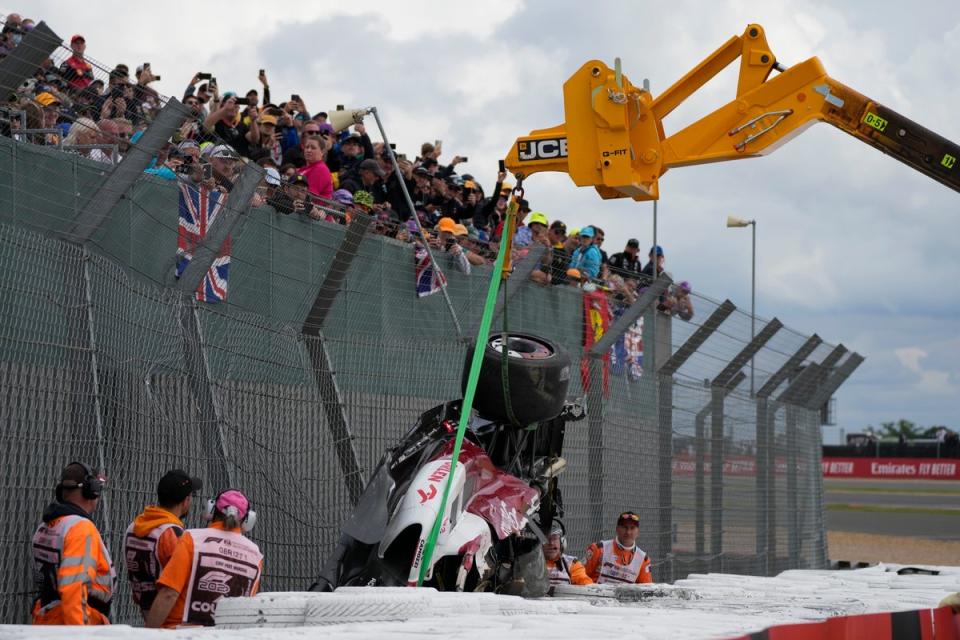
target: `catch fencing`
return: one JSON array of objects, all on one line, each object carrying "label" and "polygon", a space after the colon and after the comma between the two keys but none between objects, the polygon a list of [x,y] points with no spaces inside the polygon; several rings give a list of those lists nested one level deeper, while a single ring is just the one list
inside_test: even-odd
[{"label": "catch fencing", "polygon": [[[114,618],[137,624],[123,570],[120,535],[134,516],[155,498],[156,481],[169,468],[183,468],[204,479],[207,497],[230,485],[248,492],[260,517],[251,536],[266,553],[265,590],[294,590],[309,587],[376,462],[424,410],[460,395],[461,371],[469,340],[477,331],[490,268],[478,267],[467,277],[438,256],[447,278],[447,296],[416,297],[413,245],[372,233],[368,218],[356,214],[348,226],[244,206],[242,178],[228,200],[232,247],[226,302],[197,302],[194,281],[184,283],[176,277],[179,184],[140,174],[134,147],[116,167],[50,148],[0,137],[0,459],[8,471],[0,482],[0,623],[25,622],[33,595],[29,540],[65,463],[79,459],[106,470],[110,482],[95,516],[121,574]],[[565,345],[579,366],[569,394],[588,403],[588,419],[568,425],[564,450],[569,467],[560,480],[570,552],[581,556],[588,543],[611,535],[619,511],[640,512],[640,544],[652,557],[655,578],[664,582],[705,570],[769,574],[788,568],[820,568],[826,564],[821,475],[820,407],[860,362],[860,356],[787,329],[775,320],[756,323],[730,303],[694,294],[695,316],[687,322],[658,313],[656,287],[628,308],[613,302],[604,337],[592,321],[609,301],[572,287],[542,287],[516,275],[508,284],[508,301],[495,326],[542,334]],[[518,275],[533,267],[530,256],[517,264]],[[151,141],[148,128],[140,155],[150,156]],[[151,128],[165,125],[160,113]]]}]

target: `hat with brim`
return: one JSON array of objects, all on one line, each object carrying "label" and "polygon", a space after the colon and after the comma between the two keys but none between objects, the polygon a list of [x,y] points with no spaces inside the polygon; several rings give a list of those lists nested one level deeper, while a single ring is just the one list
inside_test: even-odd
[{"label": "hat with brim", "polygon": [[457,224],[452,218],[448,217],[441,217],[436,226],[437,230],[442,232],[446,232],[455,233],[456,225]]},{"label": "hat with brim", "polygon": [[190,475],[184,471],[179,469],[174,469],[167,472],[160,480],[157,487],[157,495],[161,504],[171,505],[181,502],[189,496],[200,492],[203,487],[203,483],[201,479]]}]

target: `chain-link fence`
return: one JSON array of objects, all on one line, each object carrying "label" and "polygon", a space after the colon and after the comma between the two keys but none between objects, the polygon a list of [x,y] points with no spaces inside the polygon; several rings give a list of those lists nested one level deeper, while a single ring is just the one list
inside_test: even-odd
[{"label": "chain-link fence", "polygon": [[[477,330],[489,267],[463,276],[440,256],[449,296],[416,297],[414,245],[371,234],[362,215],[346,226],[247,206],[238,186],[228,199],[232,227],[228,289],[224,303],[198,303],[194,292],[203,270],[189,283],[177,278],[179,185],[127,170],[136,148],[116,167],[55,149],[0,137],[0,413],[6,473],[2,488],[0,622],[24,622],[33,596],[29,541],[63,465],[77,458],[107,470],[110,485],[95,517],[122,575],[121,534],[141,508],[155,499],[155,483],[167,469],[179,467],[201,476],[210,492],[233,485],[249,493],[260,516],[252,536],[266,553],[265,590],[303,589],[311,583],[376,461],[424,410],[460,394],[460,374],[467,343]],[[675,580],[693,571],[714,570],[768,574],[790,567],[823,567],[826,561],[820,476],[820,407],[859,362],[856,355],[761,320],[754,336],[749,314],[694,293],[695,316],[686,322],[657,312],[660,281],[629,308],[570,286],[544,287],[516,277],[508,283],[509,330],[539,333],[562,343],[583,364],[569,394],[586,398],[589,419],[569,425],[564,448],[569,470],[560,478],[571,553],[577,553],[593,540],[611,536],[617,513],[630,508],[642,515],[640,545],[652,555],[657,580]],[[121,577],[115,619],[137,623],[125,579]],[[599,305],[613,312],[604,337],[593,323]],[[598,344],[585,350],[586,330]]]}]

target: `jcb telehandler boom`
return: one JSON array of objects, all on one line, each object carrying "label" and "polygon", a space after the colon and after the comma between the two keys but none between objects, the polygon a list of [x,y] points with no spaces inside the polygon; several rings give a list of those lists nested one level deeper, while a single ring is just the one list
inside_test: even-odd
[{"label": "jcb telehandler boom", "polygon": [[[669,168],[759,156],[770,152],[819,120],[829,123],[953,189],[960,191],[960,147],[828,76],[816,56],[787,69],[780,65],[770,50],[762,26],[751,23],[742,35],[733,37],[655,99],[647,89],[634,86],[620,70],[618,60],[614,69],[597,60],[587,62],[564,83],[565,124],[535,131],[516,140],[505,162],[512,173],[525,177],[540,171],[566,171],[578,186],[594,186],[603,198],[631,197],[639,201],[659,198],[658,180]],[[681,103],[739,56],[740,66],[736,99],[667,138],[661,121]]]}]

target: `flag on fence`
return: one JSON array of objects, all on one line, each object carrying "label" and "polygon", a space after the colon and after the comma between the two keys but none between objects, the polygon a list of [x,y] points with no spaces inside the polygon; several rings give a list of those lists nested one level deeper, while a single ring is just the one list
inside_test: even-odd
[{"label": "flag on fence", "polygon": [[[179,217],[176,277],[179,278],[193,258],[194,252],[224,207],[228,195],[218,190],[211,190],[204,186],[196,187],[181,183],[179,187]],[[198,285],[196,293],[197,300],[211,303],[225,301],[227,295],[228,279],[230,263],[231,238],[227,237],[214,261]]]},{"label": "flag on fence", "polygon": [[[584,344],[585,352],[589,352],[590,348],[598,341],[609,328],[611,321],[608,302],[605,294],[601,291],[585,292],[583,294],[584,320]],[[603,363],[602,368],[602,387],[605,395],[609,393],[608,381],[610,355],[609,351],[602,356]],[[584,357],[581,361],[581,377],[584,390],[590,388],[590,378],[588,358]]]},{"label": "flag on fence", "polygon": [[429,253],[425,247],[420,244],[416,244],[414,253],[415,265],[415,283],[417,296],[422,298],[434,294],[447,284],[446,277],[432,264]]},{"label": "flag on fence", "polygon": [[616,341],[611,349],[611,370],[614,375],[622,376],[626,375],[632,380],[638,380],[643,374],[643,340],[642,335],[644,319],[640,318]]}]

